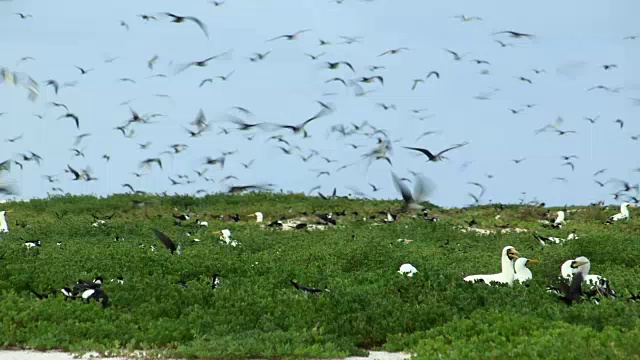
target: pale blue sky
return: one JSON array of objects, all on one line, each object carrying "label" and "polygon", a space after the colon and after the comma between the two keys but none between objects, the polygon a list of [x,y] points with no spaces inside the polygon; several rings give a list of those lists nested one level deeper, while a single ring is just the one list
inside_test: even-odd
[{"label": "pale blue sky", "polygon": [[[640,10],[638,1],[542,1],[534,3],[494,1],[451,1],[389,0],[329,2],[314,0],[229,0],[219,7],[205,1],[114,1],[108,2],[15,0],[0,3],[1,67],[28,74],[40,83],[41,94],[35,102],[27,101],[25,89],[0,84],[1,135],[0,160],[32,151],[45,158],[41,166],[29,161],[21,172],[15,165],[10,177],[20,185],[22,197],[42,197],[56,185],[71,193],[105,194],[125,191],[122,182],[149,192],[186,192],[227,190],[219,181],[228,174],[239,177],[227,184],[275,183],[278,189],[306,192],[319,183],[326,194],[336,186],[342,196],[350,185],[376,197],[400,198],[391,181],[390,170],[410,178],[408,170],[420,171],[439,185],[430,200],[442,206],[461,206],[472,202],[467,192],[479,193],[468,181],[477,181],[488,186],[482,202],[517,202],[523,192],[551,205],[582,204],[603,199],[610,203],[615,186],[598,187],[591,176],[598,169],[609,168],[600,181],[615,177],[637,183],[640,142],[630,138],[640,134],[639,111],[630,98],[640,98],[640,40],[622,40],[625,36],[640,35],[635,16]],[[328,164],[318,156],[304,164],[298,156],[285,156],[275,141],[265,142],[273,133],[259,134],[250,142],[238,131],[218,136],[219,127],[234,129],[235,124],[219,122],[230,106],[243,106],[255,113],[255,120],[297,125],[318,111],[317,99],[334,104],[337,111],[308,125],[309,139],[291,135],[289,130],[278,131],[307,155],[312,148],[339,162]],[[356,136],[344,139],[327,133],[334,124],[359,124],[364,121],[386,130],[395,142],[392,167],[378,160],[367,171],[365,162],[336,173],[338,166],[356,161],[375,145],[375,138]],[[323,83],[336,75],[348,79],[371,75],[369,65],[382,65],[385,85],[363,84],[374,92],[360,98],[338,83]],[[126,140],[114,127],[124,124],[130,116],[128,107],[120,103],[132,99],[131,106],[141,113],[162,113],[155,124],[135,125],[135,138]],[[173,159],[163,154],[164,171],[155,168],[142,178],[133,177],[141,160],[158,154],[177,142],[191,147]],[[400,146],[424,147],[434,152],[465,140],[470,144],[447,154],[450,159],[433,164]],[[206,175],[215,179],[215,184],[198,178],[193,169],[204,169],[203,158],[237,149],[239,153],[229,156],[224,170],[212,166]],[[199,138],[190,138],[184,129],[202,107],[213,128]],[[209,41],[194,23],[173,24],[157,13],[166,11],[199,18],[208,26]],[[172,76],[175,65],[207,58],[232,48],[232,55]],[[72,182],[63,169],[69,164],[78,170],[90,165],[98,182]],[[562,136],[550,132],[534,135],[534,131],[560,117],[565,121],[559,128],[579,132]],[[65,103],[81,120],[79,132],[71,119],[57,119],[64,111],[47,104],[52,101]],[[86,147],[86,159],[71,156],[75,135],[91,133],[78,147]],[[334,70],[320,68],[320,62],[346,60],[356,68],[357,75],[344,67]],[[197,183],[171,187],[168,177],[186,173]],[[441,79],[432,78],[411,92],[412,79],[423,78],[431,69],[440,72]],[[79,80],[76,87],[62,87],[58,95],[44,83],[49,78],[61,83]],[[505,29],[537,35],[533,40],[491,34]],[[229,80],[197,87],[202,79],[226,74],[235,69]],[[266,39],[307,28],[297,41]],[[340,45],[340,36],[362,36],[361,44]],[[270,50],[271,54],[262,62],[249,62],[249,55]],[[578,155],[573,173],[559,155]],[[428,108],[426,120],[417,120],[408,109]],[[598,85],[622,88],[618,93],[586,89]],[[383,51],[406,46],[410,51],[378,57]],[[453,15],[482,16],[482,21],[462,22]],[[476,95],[500,88],[489,100],[476,100]],[[153,73],[145,64],[155,54],[160,55]],[[538,104],[514,116],[508,109],[521,109],[523,104]],[[415,142],[418,135],[429,130],[443,131]],[[331,177],[318,178],[311,169],[331,171]],[[49,184],[42,174],[57,175],[61,183]],[[82,77],[74,65],[96,69]],[[158,21],[143,21],[137,14],[157,15]],[[601,116],[592,129],[584,116]],[[380,109],[378,102],[396,105],[397,111]],[[456,62],[444,47],[465,55]],[[303,53],[327,53],[315,62]],[[239,164],[255,158],[254,166],[249,171]],[[21,134],[25,137],[13,144],[3,141]],[[476,65],[471,59],[486,59],[491,65]],[[153,142],[148,150],[139,150],[138,143]],[[372,195],[368,182],[383,189]],[[618,64],[618,68],[605,71],[602,64]],[[109,164],[100,158],[104,152],[113,157]],[[34,16],[23,20],[16,15],[17,11]],[[494,39],[515,45],[503,49]],[[332,41],[332,45],[318,46],[318,39]],[[520,75],[532,80],[533,85],[517,80]],[[124,77],[135,79],[136,84],[117,81]],[[625,121],[623,130],[613,121],[619,118]],[[568,183],[552,181],[552,177],[565,177]],[[119,56],[114,63],[104,63],[105,58]],[[122,19],[130,26],[129,32],[119,25]],[[169,78],[147,78],[163,72]],[[517,166],[510,159],[527,158]],[[364,146],[354,151],[347,142]],[[16,63],[28,55],[36,60]],[[460,165],[476,160],[463,171]],[[171,94],[171,100],[153,95]],[[547,70],[535,75],[533,68]],[[39,120],[33,113],[46,115]]]}]

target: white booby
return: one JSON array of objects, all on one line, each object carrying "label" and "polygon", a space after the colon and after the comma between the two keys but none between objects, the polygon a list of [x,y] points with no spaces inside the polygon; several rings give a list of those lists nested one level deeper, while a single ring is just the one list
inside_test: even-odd
[{"label": "white booby", "polygon": [[620,213],[616,214],[612,216],[604,223],[609,224],[610,224],[616,221],[625,219],[629,219],[630,215],[628,208],[631,207],[635,207],[627,202],[625,202],[621,204],[620,209]]},{"label": "white booby", "polygon": [[230,230],[226,229],[222,229],[224,230],[214,232],[214,234],[220,235],[220,240],[222,240],[225,244],[234,246],[234,247],[238,245],[238,242],[232,239]]},{"label": "white booby", "polygon": [[518,252],[513,246],[507,246],[502,249],[501,256],[501,272],[497,274],[481,275],[471,275],[464,278],[464,281],[473,282],[481,280],[489,285],[491,282],[504,283],[512,285],[514,278],[514,270],[513,261],[518,258]]},{"label": "white booby", "polygon": [[554,219],[553,220],[552,226],[554,227],[561,228],[565,223],[565,212],[563,211],[558,211],[557,213],[557,217]]},{"label": "white booby", "polygon": [[532,273],[527,267],[527,265],[536,264],[540,261],[535,260],[531,260],[526,258],[517,258],[514,264],[514,279],[522,283],[525,281],[532,279]]},{"label": "white booby", "polygon": [[418,271],[413,265],[406,263],[401,265],[399,271],[397,272],[401,274],[405,274],[409,277],[412,277],[413,275],[414,274],[418,272]]},{"label": "white booby", "polygon": [[9,213],[13,212],[13,210],[7,210],[5,211],[0,211],[0,233],[8,233],[9,231],[9,226],[6,218],[6,214]]},{"label": "white booby", "polygon": [[250,217],[254,217],[256,218],[256,222],[259,223],[263,222],[264,217],[262,213],[260,212],[256,212],[248,215]]},{"label": "white booby", "polygon": [[584,280],[588,283],[594,285],[598,284],[603,277],[599,275],[589,275],[590,267],[590,263],[589,259],[583,256],[581,256],[572,260],[568,260],[563,263],[561,267],[561,275],[566,278],[571,279],[576,272],[582,272]]}]

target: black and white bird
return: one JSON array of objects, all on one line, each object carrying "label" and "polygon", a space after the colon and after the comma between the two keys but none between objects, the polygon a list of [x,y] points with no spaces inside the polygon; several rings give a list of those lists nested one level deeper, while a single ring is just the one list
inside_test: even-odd
[{"label": "black and white bird", "polygon": [[37,240],[35,241],[25,241],[24,244],[27,248],[40,247],[41,247],[41,240]]},{"label": "black and white bird", "polygon": [[426,149],[421,148],[409,147],[404,147],[407,149],[418,151],[422,153],[428,157],[428,161],[437,162],[447,158],[441,155],[451,150],[464,146],[468,144],[466,141],[465,143],[459,144],[453,146],[443,150],[434,155],[433,153]]}]

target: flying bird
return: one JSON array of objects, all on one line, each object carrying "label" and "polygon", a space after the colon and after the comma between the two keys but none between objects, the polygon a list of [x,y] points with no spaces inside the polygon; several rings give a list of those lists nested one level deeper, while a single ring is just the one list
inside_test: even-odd
[{"label": "flying bird", "polygon": [[392,171],[391,175],[396,189],[400,192],[404,202],[403,210],[409,209],[418,210],[425,208],[418,203],[422,201],[427,197],[435,190],[435,184],[429,179],[420,174],[415,175],[415,180],[413,194],[409,189]]},{"label": "flying bird", "polygon": [[493,33],[493,35],[504,34],[508,34],[510,37],[515,38],[532,38],[535,36],[531,34],[517,32],[513,31],[498,31],[500,32]]},{"label": "flying bird", "polygon": [[77,129],[79,129],[79,120],[78,116],[72,113],[67,113],[65,114],[60,116],[58,119],[65,118],[69,118],[73,119],[76,125]]},{"label": "flying bird", "polygon": [[388,54],[393,55],[398,53],[404,50],[408,51],[409,49],[410,48],[402,47],[400,48],[399,48],[388,50],[378,55],[378,57],[380,57]]},{"label": "flying bird", "polygon": [[434,155],[433,153],[426,149],[421,148],[409,147],[404,147],[407,149],[418,151],[422,153],[428,157],[428,161],[437,162],[447,158],[442,156],[445,153],[451,150],[467,145],[468,143],[464,142],[466,143],[458,144],[443,150]]},{"label": "flying bird", "polygon": [[154,228],[153,231],[154,235],[161,241],[166,248],[170,250],[171,254],[173,254],[177,249],[177,248],[174,242],[165,234]]},{"label": "flying bird", "polygon": [[182,16],[176,15],[172,13],[166,12],[163,13],[163,14],[172,18],[171,22],[176,23],[182,23],[187,20],[190,21],[194,22],[203,32],[208,39],[209,37],[208,31],[206,26],[202,21],[195,17],[191,16]]},{"label": "flying bird", "polygon": [[278,36],[270,39],[266,41],[271,41],[276,40],[281,38],[285,38],[288,40],[296,40],[300,34],[304,33],[305,32],[311,31],[311,29],[303,29],[291,34],[287,34]]}]

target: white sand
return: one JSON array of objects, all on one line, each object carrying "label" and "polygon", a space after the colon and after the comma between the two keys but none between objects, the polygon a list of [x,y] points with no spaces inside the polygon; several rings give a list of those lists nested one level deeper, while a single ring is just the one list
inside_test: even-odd
[{"label": "white sand", "polygon": [[[70,353],[58,352],[41,352],[26,350],[0,350],[0,360],[61,360],[84,359],[118,360],[133,359],[137,357],[127,358],[99,358],[96,353],[88,353],[79,358]],[[404,353],[393,353],[377,351],[371,351],[368,357],[348,357],[344,360],[400,360],[409,359],[411,355]]]}]

